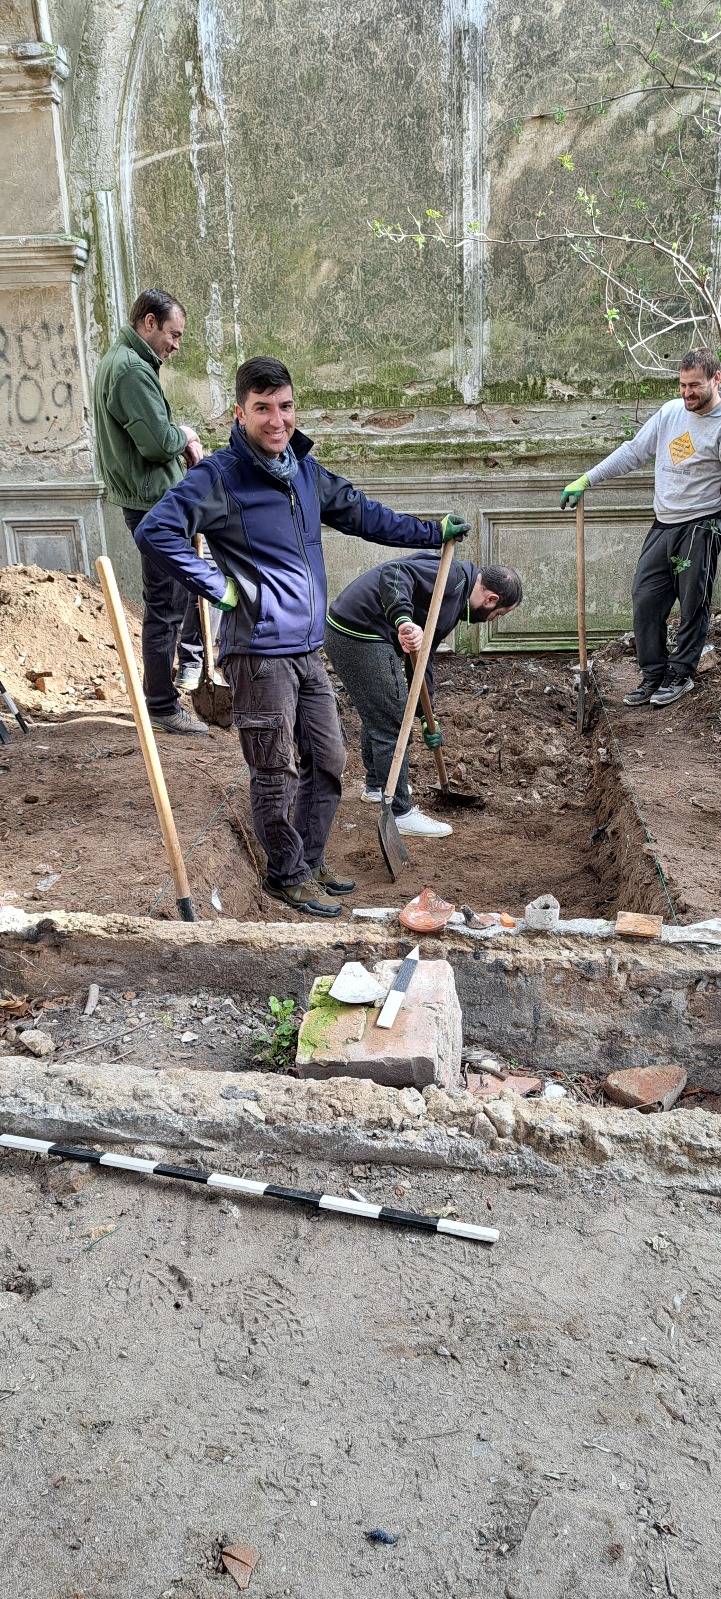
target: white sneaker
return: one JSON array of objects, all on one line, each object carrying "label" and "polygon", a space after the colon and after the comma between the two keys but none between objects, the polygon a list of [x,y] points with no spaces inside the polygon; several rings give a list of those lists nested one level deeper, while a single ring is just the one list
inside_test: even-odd
[{"label": "white sneaker", "polygon": [[175,686],[179,692],[194,692],[199,688],[203,678],[203,665],[187,663],[179,665],[175,679]]},{"label": "white sneaker", "polygon": [[449,824],[437,821],[421,812],[417,806],[406,813],[395,818],[398,832],[403,835],[437,838],[451,835],[453,830]]},{"label": "white sneaker", "polygon": [[[365,786],[361,795],[361,801],[368,803],[381,803],[383,796],[383,792],[381,788],[372,788]],[[409,795],[412,794],[412,788],[409,784],[408,789]]]}]

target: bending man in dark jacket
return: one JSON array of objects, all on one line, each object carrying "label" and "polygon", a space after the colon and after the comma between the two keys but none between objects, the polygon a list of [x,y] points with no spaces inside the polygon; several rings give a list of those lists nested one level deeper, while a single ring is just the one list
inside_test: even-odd
[{"label": "bending man in dark jacket", "polygon": [[[361,749],[366,778],[362,800],[380,803],[389,772],[406,703],[411,671],[407,653],[419,650],[438,567],[438,556],[429,553],[387,562],[364,573],[347,586],[329,608],[325,638],[325,650],[362,720]],[[433,700],[433,655],[442,641],[460,621],[476,623],[507,614],[522,601],[521,580],[513,569],[494,565],[480,569],[469,561],[452,561],[426,672],[428,691]],[[399,832],[421,837],[441,837],[453,832],[451,827],[411,807],[406,752],[393,803]],[[440,729],[431,734],[421,717],[424,742],[432,750],[442,744]],[[406,678],[401,665],[405,654]]]},{"label": "bending man in dark jacket", "polygon": [[[236,419],[228,447],[205,459],[144,518],[134,535],[140,548],[194,593],[204,596],[227,613],[221,630],[220,657],[233,694],[234,716],[249,771],[253,826],[268,858],[267,892],[296,909],[321,916],[339,915],[338,897],[356,885],[341,881],[324,860],[325,847],[340,796],[345,753],[335,698],[321,659],[327,596],[321,537],[321,521],[342,532],[384,544],[435,547],[467,533],[467,524],[451,514],[436,523],[398,514],[365,497],[346,480],[324,469],[311,455],[312,441],[296,430],[292,382],[287,369],[276,359],[256,357],[240,366],[236,380]],[[190,540],[201,531],[220,570],[214,570],[196,555]]]}]

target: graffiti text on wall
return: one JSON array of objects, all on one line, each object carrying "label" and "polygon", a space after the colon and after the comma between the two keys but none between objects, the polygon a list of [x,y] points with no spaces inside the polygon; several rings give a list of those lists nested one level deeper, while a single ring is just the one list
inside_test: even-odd
[{"label": "graffiti text on wall", "polygon": [[77,350],[63,323],[44,320],[36,324],[21,323],[12,328],[0,324],[0,424],[12,433],[38,438],[66,431],[73,422],[75,378],[77,367]]}]

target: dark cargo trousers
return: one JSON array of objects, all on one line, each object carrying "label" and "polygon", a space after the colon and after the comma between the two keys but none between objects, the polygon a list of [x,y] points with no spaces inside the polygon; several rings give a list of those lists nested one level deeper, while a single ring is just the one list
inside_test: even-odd
[{"label": "dark cargo trousers", "polygon": [[249,770],[251,813],[254,831],[266,854],[269,874],[285,886],[302,884],[321,862],[340,797],[346,754],[336,699],[318,650],[298,656],[225,655],[221,666],[232,691],[234,720]]},{"label": "dark cargo trousers", "polygon": [[[149,711],[161,716],[172,715],[179,697],[173,681],[173,669],[177,647],[180,662],[203,665],[203,650],[197,600],[185,587],[155,564],[145,553],[141,552],[142,585],[144,606],[142,629],[143,691]],[[124,507],[123,515],[129,531],[133,534],[146,512]]]},{"label": "dark cargo trousers", "polygon": [[[711,597],[721,542],[721,511],[718,522],[710,517],[674,524],[662,524],[655,520],[644,542],[632,586],[633,622],[638,662],[645,680],[660,682],[668,669],[680,679],[688,677],[697,667],[708,631]],[[676,599],[680,605],[681,615],[673,654],[669,657],[667,645],[667,619]]]},{"label": "dark cargo trousers", "polygon": [[[388,641],[357,639],[326,624],[324,647],[329,660],[337,673],[361,719],[361,751],[368,789],[385,789],[408,697],[408,687],[401,662]],[[408,766],[408,749],[406,749],[392,805],[395,815],[405,815],[411,807]]]}]

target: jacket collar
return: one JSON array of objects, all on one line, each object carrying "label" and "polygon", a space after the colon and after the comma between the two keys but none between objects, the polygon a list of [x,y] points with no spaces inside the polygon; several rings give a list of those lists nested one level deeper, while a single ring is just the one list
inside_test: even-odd
[{"label": "jacket collar", "polygon": [[156,354],[142,337],[137,334],[131,324],[127,323],[120,328],[119,341],[134,350],[137,355],[153,367],[158,373],[162,364]]},{"label": "jacket collar", "polygon": [[456,562],[464,575],[465,583],[464,599],[468,601],[480,572],[480,568],[473,563],[465,560]]},{"label": "jacket collar", "polygon": [[[247,445],[239,424],[236,418],[232,426],[229,443],[231,448],[245,459],[257,466],[259,464],[257,455],[252,452]],[[289,442],[299,462],[312,451],[314,441],[296,428]]]}]

